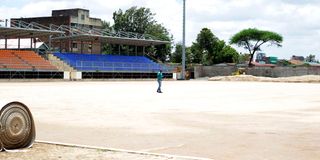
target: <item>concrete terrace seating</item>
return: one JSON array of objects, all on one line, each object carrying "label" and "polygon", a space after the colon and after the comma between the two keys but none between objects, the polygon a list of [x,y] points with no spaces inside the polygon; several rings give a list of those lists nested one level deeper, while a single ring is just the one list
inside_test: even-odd
[{"label": "concrete terrace seating", "polygon": [[21,70],[32,71],[36,70],[47,71],[55,71],[58,69],[57,68],[50,64],[50,62],[46,60],[41,57],[36,53],[32,51],[25,51],[7,50],[0,50],[0,63],[1,69],[10,70]]},{"label": "concrete terrace seating", "polygon": [[159,64],[154,62],[146,57],[142,56],[131,56],[113,55],[91,54],[68,53],[54,53],[55,57],[56,56],[77,70],[82,71],[105,71],[128,72],[155,72],[159,70],[160,68],[164,68]]},{"label": "concrete terrace seating", "polygon": [[11,50],[0,50],[0,65],[3,67],[0,67],[5,69],[20,70],[32,70],[32,66],[31,66],[27,64],[13,53],[15,52]]},{"label": "concrete terrace seating", "polygon": [[51,64],[51,63],[40,56],[34,52],[32,51],[16,51],[15,54],[19,56],[21,58],[26,62],[29,64],[31,64],[35,69],[40,70],[57,70],[57,68]]}]

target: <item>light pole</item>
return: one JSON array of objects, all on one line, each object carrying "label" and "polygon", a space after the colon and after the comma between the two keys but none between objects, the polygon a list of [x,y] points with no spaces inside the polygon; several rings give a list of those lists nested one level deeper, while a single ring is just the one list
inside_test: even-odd
[{"label": "light pole", "polygon": [[185,63],[186,59],[185,55],[186,57],[185,53],[186,55],[185,39],[185,32],[186,26],[185,22],[186,12],[186,0],[183,0],[183,38],[182,42],[183,40],[182,49],[182,78],[184,81],[185,77]]}]

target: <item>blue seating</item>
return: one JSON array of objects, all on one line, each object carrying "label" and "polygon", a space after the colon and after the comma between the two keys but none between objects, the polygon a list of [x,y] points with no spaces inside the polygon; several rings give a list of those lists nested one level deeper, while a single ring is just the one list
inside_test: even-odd
[{"label": "blue seating", "polygon": [[66,63],[71,66],[77,70],[82,71],[102,71],[125,72],[149,72],[147,73],[157,72],[159,69],[166,70],[166,66],[163,66],[151,60],[144,56],[132,56],[114,55],[92,54],[67,53],[54,53],[54,55],[62,60]]}]

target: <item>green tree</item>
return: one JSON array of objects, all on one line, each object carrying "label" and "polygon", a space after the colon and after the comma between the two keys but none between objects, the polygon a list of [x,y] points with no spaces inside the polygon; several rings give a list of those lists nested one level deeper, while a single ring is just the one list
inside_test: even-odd
[{"label": "green tree", "polygon": [[249,62],[251,56],[249,55],[251,54],[245,54],[247,53],[243,54],[239,54],[238,63],[242,64],[248,62]]},{"label": "green tree", "polygon": [[[182,45],[183,44],[180,43],[176,44],[175,49],[175,50],[172,54],[171,58],[171,62],[176,63],[181,63],[182,61]],[[186,47],[186,61],[187,65],[188,63],[192,63],[191,48],[192,47]]]},{"label": "green tree", "polygon": [[[160,24],[154,24],[150,26],[146,29],[146,34],[147,34],[151,35],[157,39],[164,41],[166,41],[171,42],[173,38],[171,34],[171,37],[170,34],[166,28]],[[172,49],[171,43],[162,45],[154,46],[155,50],[154,49],[155,54],[154,57],[162,61],[165,61],[166,58],[169,53],[171,53],[171,49]]]},{"label": "green tree", "polygon": [[219,53],[217,57],[216,63],[238,63],[239,61],[239,54],[235,49],[228,45],[226,45],[224,41],[219,41],[219,42],[222,47],[219,51]]},{"label": "green tree", "polygon": [[176,63],[181,63],[182,61],[182,45],[180,44],[176,44],[175,49],[175,50],[172,54],[171,58],[171,62]]},{"label": "green tree", "polygon": [[143,8],[145,7],[138,8],[135,6],[130,8],[124,12],[120,9],[117,11],[113,13],[114,27],[115,31],[135,32],[136,33],[145,34],[147,28],[148,28],[156,23],[155,19],[154,21],[154,15],[156,15],[152,13],[149,8]]},{"label": "green tree", "polygon": [[250,55],[249,66],[252,66],[252,62],[254,55],[256,52],[261,50],[261,46],[264,44],[268,43],[271,45],[275,45],[279,47],[283,46],[281,44],[283,40],[283,38],[280,34],[273,32],[269,31],[259,30],[255,28],[248,28],[250,29],[245,29],[239,32],[232,36],[230,40],[230,44],[235,44],[239,46],[239,47],[243,47],[249,51]]},{"label": "green tree", "polygon": [[201,56],[205,59],[202,59],[202,63],[204,63],[208,65],[213,64],[215,60],[217,54],[216,52],[217,48],[215,48],[218,44],[218,38],[213,34],[211,30],[207,28],[203,28],[198,35],[196,40],[199,45],[199,47],[200,51],[205,55]]},{"label": "green tree", "polygon": [[308,56],[307,56],[305,60],[307,61],[305,62],[316,62],[316,56],[311,54]]},{"label": "green tree", "polygon": [[[124,12],[120,9],[117,11],[113,13],[113,17],[114,23],[113,27],[115,31],[136,32],[134,33],[147,34],[152,36],[156,39],[159,40],[172,42],[172,37],[166,28],[162,25],[157,23],[157,22],[154,18],[155,14],[151,12],[152,11],[148,8],[141,7],[141,9],[135,6],[130,8]],[[151,54],[149,55],[162,61],[164,61],[169,53],[171,53],[171,43],[163,45],[146,47],[146,51]]]},{"label": "green tree", "polygon": [[104,21],[103,19],[102,24],[102,29],[110,31],[112,31],[113,27],[112,26],[110,23],[111,22]]},{"label": "green tree", "polygon": [[190,47],[191,57],[192,63],[194,63],[201,64],[204,58],[204,56],[203,51],[198,43],[193,42],[192,46]]},{"label": "green tree", "polygon": [[[115,46],[111,44],[103,43],[102,44],[102,53],[105,54],[112,54],[114,51]],[[105,30],[110,31],[110,33],[113,29],[113,28],[110,23],[111,22],[103,21],[102,22],[102,29]]]},{"label": "green tree", "polygon": [[190,49],[192,54],[192,62],[195,63],[200,63],[205,65],[209,65],[221,63],[234,63],[238,61],[238,55],[237,51],[230,46],[226,45],[226,43],[215,36],[210,29],[206,28],[203,28],[200,32],[197,37],[196,42],[193,43]]}]

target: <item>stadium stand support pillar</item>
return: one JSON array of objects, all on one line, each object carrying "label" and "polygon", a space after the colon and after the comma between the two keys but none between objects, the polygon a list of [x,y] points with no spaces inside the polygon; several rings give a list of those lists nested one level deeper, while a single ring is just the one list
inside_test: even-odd
[{"label": "stadium stand support pillar", "polygon": [[52,35],[50,35],[48,39],[49,40],[48,44],[48,48],[50,52],[52,49],[51,50],[52,44]]},{"label": "stadium stand support pillar", "polygon": [[91,51],[90,49],[91,53],[92,55],[93,53],[93,45],[94,47],[93,43],[95,42],[91,41]]},{"label": "stadium stand support pillar", "polygon": [[33,41],[32,43],[33,39],[34,38],[30,38],[30,48],[32,51],[33,48],[33,44],[32,46]]},{"label": "stadium stand support pillar", "polygon": [[60,40],[60,45],[59,43],[60,47],[60,53],[62,53],[62,40]]},{"label": "stadium stand support pillar", "polygon": [[119,43],[118,48],[118,52],[119,56],[121,54],[120,51],[121,53],[121,48],[119,47],[121,47]]},{"label": "stadium stand support pillar", "polygon": [[7,37],[5,37],[5,49],[7,49]]},{"label": "stadium stand support pillar", "polygon": [[[103,48],[102,50],[103,47],[101,47],[105,45],[101,42],[100,41],[100,45],[99,48],[101,52],[100,53],[104,52],[103,51]],[[93,51],[93,47],[92,45],[92,49]]]},{"label": "stadium stand support pillar", "polygon": [[143,56],[145,56],[145,46],[143,46]]},{"label": "stadium stand support pillar", "polygon": [[71,41],[71,47],[70,47],[72,54],[73,52],[73,41]]},{"label": "stadium stand support pillar", "polygon": [[36,44],[37,43],[36,38],[33,39],[34,41],[33,40],[34,44],[33,42],[35,53],[37,49]]},{"label": "stadium stand support pillar", "polygon": [[137,56],[138,52],[137,54],[138,50],[137,46],[135,46],[135,47],[135,56]]},{"label": "stadium stand support pillar", "polygon": [[81,53],[83,53],[83,41],[81,41]]},{"label": "stadium stand support pillar", "polygon": [[20,42],[21,38],[19,36],[18,41],[18,50],[20,50],[21,46],[20,47]]},{"label": "stadium stand support pillar", "polygon": [[65,45],[65,49],[68,53],[69,52],[72,50],[70,48],[72,47],[71,44],[72,46],[71,41],[69,37],[68,42],[66,47]]}]

